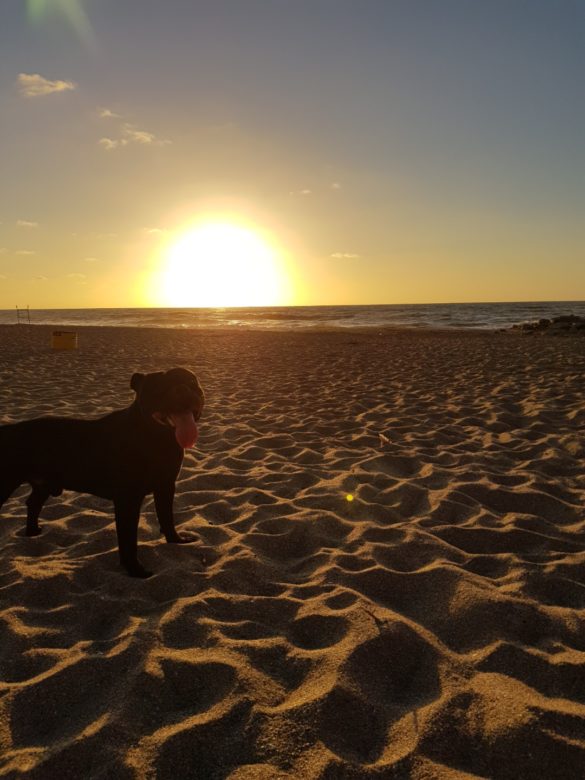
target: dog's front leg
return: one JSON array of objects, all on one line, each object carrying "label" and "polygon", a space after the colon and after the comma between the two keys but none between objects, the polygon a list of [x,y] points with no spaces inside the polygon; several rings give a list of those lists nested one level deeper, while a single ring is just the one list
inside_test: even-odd
[{"label": "dog's front leg", "polygon": [[39,484],[33,483],[31,492],[26,501],[27,511],[26,536],[35,536],[41,533],[38,520],[42,508],[45,502],[48,498],[50,494],[50,490],[48,486],[44,484]]},{"label": "dog's front leg", "polygon": [[144,568],[139,562],[137,556],[137,538],[142,496],[122,496],[114,499],[115,518],[120,560],[121,565],[126,569],[131,576],[145,578],[150,577],[152,573]]},{"label": "dog's front leg", "polygon": [[173,503],[175,491],[175,485],[172,483],[157,487],[153,492],[156,511],[161,533],[163,533],[167,542],[180,544],[187,543],[194,540],[181,536],[176,530],[174,523],[173,508]]}]

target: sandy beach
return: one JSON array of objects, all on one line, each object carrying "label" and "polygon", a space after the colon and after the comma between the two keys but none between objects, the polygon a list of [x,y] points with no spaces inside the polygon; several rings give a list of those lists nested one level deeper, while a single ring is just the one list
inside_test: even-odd
[{"label": "sandy beach", "polygon": [[585,765],[585,339],[522,334],[402,331],[283,333],[80,328],[77,352],[52,352],[49,327],[0,326],[0,424],[47,414],[95,417],[131,403],[130,374],[182,366],[195,371],[208,396],[196,449],[187,451],[174,499],[177,528],[198,535],[198,543],[179,547],[161,542],[151,499],[144,503],[139,535],[142,562],[157,573],[147,581],[129,578],[119,567],[111,505],[94,497],[69,493],[49,501],[41,516],[42,536],[25,538],[24,486],[0,509],[0,777],[31,778],[307,780],[510,778],[584,778]]}]

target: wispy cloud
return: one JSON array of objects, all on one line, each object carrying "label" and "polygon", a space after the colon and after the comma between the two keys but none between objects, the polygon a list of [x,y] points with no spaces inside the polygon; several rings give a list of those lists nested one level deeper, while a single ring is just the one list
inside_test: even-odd
[{"label": "wispy cloud", "polygon": [[158,238],[168,234],[169,231],[165,228],[152,227],[154,228],[144,228],[144,233],[148,236],[155,238]]},{"label": "wispy cloud", "polygon": [[99,259],[95,257],[85,257],[84,260],[84,262],[91,263],[99,262]]},{"label": "wispy cloud", "polygon": [[117,138],[105,137],[101,138],[97,143],[107,151],[111,151],[133,144],[149,146],[164,146],[173,143],[168,139],[160,139],[153,133],[138,128],[134,125],[125,122],[120,129],[120,133]]},{"label": "wispy cloud", "polygon": [[15,252],[16,255],[23,256],[29,256],[36,255],[36,251],[34,250],[24,249],[20,249]]},{"label": "wispy cloud", "polygon": [[98,114],[100,118],[120,118],[121,115],[107,108],[103,107],[98,109]]},{"label": "wispy cloud", "polygon": [[39,224],[38,222],[20,219],[19,218],[16,222],[16,226],[22,228],[36,228],[40,225]]},{"label": "wispy cloud", "polygon": [[153,133],[138,129],[130,124],[126,124],[123,128],[123,134],[128,138],[130,142],[134,142],[147,145],[154,143],[170,143],[159,141]]},{"label": "wispy cloud", "polygon": [[87,275],[80,273],[69,273],[68,275],[67,273],[67,278],[83,281],[87,279]]},{"label": "wispy cloud", "polygon": [[78,87],[75,82],[68,80],[50,80],[37,73],[37,74],[20,73],[17,78],[17,84],[21,95],[28,98],[43,96],[51,94],[74,90]]},{"label": "wispy cloud", "polygon": [[291,196],[309,196],[313,195],[317,196],[322,195],[327,191],[339,192],[342,188],[342,183],[335,181],[327,185],[325,184],[318,184],[314,189],[306,188],[288,191]]},{"label": "wispy cloud", "polygon": [[99,145],[103,147],[106,151],[110,151],[116,149],[121,145],[125,145],[127,142],[123,140],[119,140],[113,139],[106,137],[102,137],[98,142]]},{"label": "wispy cloud", "polygon": [[330,256],[333,258],[340,259],[356,259],[360,257],[360,255],[355,253],[337,252],[336,253],[332,253]]},{"label": "wispy cloud", "polygon": [[48,281],[48,278],[45,276],[41,275],[37,275],[33,277],[33,281]]}]

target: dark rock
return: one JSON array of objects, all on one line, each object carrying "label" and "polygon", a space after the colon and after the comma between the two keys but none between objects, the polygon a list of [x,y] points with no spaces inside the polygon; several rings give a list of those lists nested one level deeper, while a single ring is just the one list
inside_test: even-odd
[{"label": "dark rock", "polygon": [[518,330],[525,334],[540,333],[548,333],[556,335],[561,335],[565,333],[585,332],[585,317],[569,314],[571,315],[559,315],[551,319],[546,318],[542,318],[536,321],[520,323],[511,326],[511,330]]}]

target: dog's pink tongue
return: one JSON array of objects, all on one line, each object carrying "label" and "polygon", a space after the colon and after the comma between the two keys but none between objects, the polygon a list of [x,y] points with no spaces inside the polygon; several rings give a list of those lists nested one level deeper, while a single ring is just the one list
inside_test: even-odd
[{"label": "dog's pink tongue", "polygon": [[171,416],[175,427],[175,436],[177,441],[182,448],[188,448],[194,446],[198,437],[198,430],[192,412],[178,414],[174,412]]}]

